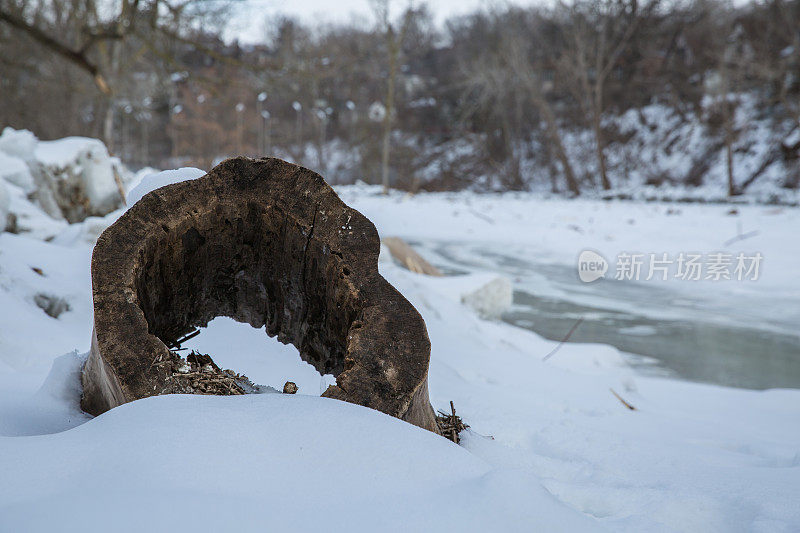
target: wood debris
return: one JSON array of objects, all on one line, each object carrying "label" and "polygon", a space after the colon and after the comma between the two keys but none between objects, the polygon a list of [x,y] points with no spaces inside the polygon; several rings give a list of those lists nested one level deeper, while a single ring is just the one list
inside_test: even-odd
[{"label": "wood debris", "polygon": [[176,394],[239,395],[245,394],[255,387],[246,376],[238,374],[231,370],[222,370],[216,365],[208,354],[202,354],[193,350],[184,360],[177,353],[171,352],[172,357],[165,361],[154,360],[152,366],[165,367],[167,374],[167,382],[160,394]]},{"label": "wood debris", "polygon": [[396,237],[384,237],[381,242],[389,249],[392,256],[407,269],[413,272],[433,276],[442,276],[442,272],[426,260],[407,243],[403,239]]},{"label": "wood debris", "polygon": [[460,432],[470,427],[464,423],[461,417],[457,415],[452,401],[450,401],[451,413],[446,413],[440,410],[436,416],[437,424],[442,435],[446,438],[458,444],[461,441],[459,436]]},{"label": "wood debris", "polygon": [[610,391],[624,406],[630,410],[638,410],[634,406],[625,400],[617,393],[612,389],[609,389]]}]

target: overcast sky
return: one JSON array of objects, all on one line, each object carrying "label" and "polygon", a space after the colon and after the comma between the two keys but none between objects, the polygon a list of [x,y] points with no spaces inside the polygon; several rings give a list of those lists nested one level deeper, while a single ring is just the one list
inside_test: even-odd
[{"label": "overcast sky", "polygon": [[[226,38],[231,39],[236,38],[245,43],[263,42],[264,23],[267,16],[287,15],[295,17],[306,23],[346,23],[354,21],[364,24],[373,24],[375,19],[369,0],[246,0],[237,7],[226,31]],[[430,0],[426,1],[414,0],[414,7],[425,3],[434,16],[436,22],[440,24],[450,16],[465,14],[483,8],[500,5],[522,5],[541,4],[543,0]],[[398,14],[408,5],[408,0],[390,0],[393,13]]]}]

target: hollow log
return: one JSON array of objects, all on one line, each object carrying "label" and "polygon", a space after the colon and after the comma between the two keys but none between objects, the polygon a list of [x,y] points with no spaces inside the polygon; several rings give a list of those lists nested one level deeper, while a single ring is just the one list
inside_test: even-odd
[{"label": "hollow log", "polygon": [[167,345],[217,316],[226,316],[258,328],[266,326],[266,334],[297,347],[302,358],[323,374],[332,373],[338,382],[322,395],[372,408],[438,433],[427,390],[430,343],[424,321],[414,307],[378,273],[379,237],[373,224],[362,214],[344,204],[319,175],[307,169],[273,158],[253,159],[240,157],[225,161],[201,178],[163,187],[147,194],[103,233],[95,246],[91,264],[94,307],[94,328],[90,354],[82,375],[82,409],[95,416],[123,403],[159,394],[164,390],[169,372],[154,362],[170,358]]}]

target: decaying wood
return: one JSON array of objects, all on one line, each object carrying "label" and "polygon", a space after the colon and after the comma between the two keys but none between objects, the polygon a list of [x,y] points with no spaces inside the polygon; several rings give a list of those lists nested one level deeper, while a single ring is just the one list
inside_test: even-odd
[{"label": "decaying wood", "polygon": [[125,192],[123,184],[120,176],[118,171],[116,167],[112,165],[112,169],[114,178],[123,206],[127,207],[127,201]]},{"label": "decaying wood", "polygon": [[317,173],[273,158],[255,160],[241,157],[225,161],[202,178],[163,187],[145,195],[99,237],[92,259],[94,330],[92,348],[82,376],[83,390],[82,409],[95,415],[126,402],[166,392],[185,391],[238,394],[229,377],[222,376],[210,385],[205,372],[189,375],[174,368],[180,344],[215,317],[224,315],[266,330],[267,334],[297,347],[301,357],[323,374],[333,374],[337,380],[322,395],[369,407],[438,433],[435,414],[429,403],[427,383],[430,345],[424,321],[412,305],[378,273],[377,265],[380,243],[374,225],[358,212],[345,205]]},{"label": "decaying wood", "polygon": [[383,244],[388,248],[392,256],[409,270],[413,272],[433,276],[442,276],[441,271],[426,260],[401,238],[397,237],[384,237],[382,240]]}]

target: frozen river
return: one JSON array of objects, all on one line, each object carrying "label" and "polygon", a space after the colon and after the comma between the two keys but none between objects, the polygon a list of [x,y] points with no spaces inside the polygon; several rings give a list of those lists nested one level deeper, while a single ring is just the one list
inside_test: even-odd
[{"label": "frozen river", "polygon": [[531,330],[548,339],[562,340],[579,319],[583,319],[570,338],[570,342],[589,342],[613,345],[626,354],[631,365],[644,373],[676,376],[687,380],[754,389],[781,388],[800,388],[800,303],[773,293],[760,295],[752,292],[744,296],[678,281],[660,284],[606,279],[587,284],[579,281],[574,267],[540,260],[535,250],[482,243],[415,241],[415,245],[434,263],[448,273],[491,271],[510,277],[514,286],[514,306],[502,317],[507,323]]}]

